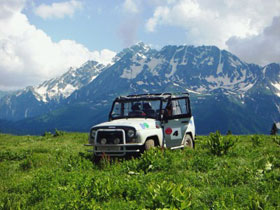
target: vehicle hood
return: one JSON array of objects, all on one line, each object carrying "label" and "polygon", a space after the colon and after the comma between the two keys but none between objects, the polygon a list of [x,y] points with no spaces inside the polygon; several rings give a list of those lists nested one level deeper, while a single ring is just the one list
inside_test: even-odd
[{"label": "vehicle hood", "polygon": [[133,127],[137,130],[151,129],[156,128],[156,124],[157,124],[155,119],[151,119],[135,118],[129,118],[127,119],[120,119],[107,122],[101,123],[97,125],[96,125],[92,128],[96,127],[107,126],[111,127],[124,126],[128,126]]}]

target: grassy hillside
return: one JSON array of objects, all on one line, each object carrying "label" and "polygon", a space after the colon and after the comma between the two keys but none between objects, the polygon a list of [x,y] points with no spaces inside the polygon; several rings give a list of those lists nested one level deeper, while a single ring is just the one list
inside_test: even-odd
[{"label": "grassy hillside", "polygon": [[[280,209],[280,141],[269,136],[231,136],[231,141],[226,137],[215,136],[207,137],[198,137],[195,150],[187,149],[175,151],[155,149],[145,153],[141,158],[126,160],[102,161],[98,164],[93,163],[83,144],[87,142],[87,134],[79,133],[60,133],[55,137],[49,134],[43,137],[37,136],[15,136],[0,134],[0,209],[158,209],[256,209]],[[217,149],[211,140],[224,143]],[[222,149],[228,146],[228,150]]]}]

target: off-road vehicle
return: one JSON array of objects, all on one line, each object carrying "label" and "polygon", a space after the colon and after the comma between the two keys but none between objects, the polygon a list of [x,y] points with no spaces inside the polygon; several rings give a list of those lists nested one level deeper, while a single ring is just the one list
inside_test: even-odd
[{"label": "off-road vehicle", "polygon": [[140,153],[153,147],[157,146],[166,148],[177,149],[185,147],[194,147],[195,131],[194,119],[191,112],[190,102],[188,93],[173,94],[171,93],[163,93],[161,94],[147,94],[123,96],[117,97],[114,101],[109,116],[109,121],[94,126],[90,129],[89,142],[86,146],[92,146],[94,155],[97,156],[101,156],[105,154],[111,156],[123,156],[127,154]]}]

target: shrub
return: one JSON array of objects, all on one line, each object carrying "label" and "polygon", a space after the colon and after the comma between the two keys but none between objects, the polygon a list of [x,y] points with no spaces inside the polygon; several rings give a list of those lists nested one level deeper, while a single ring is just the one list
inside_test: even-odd
[{"label": "shrub", "polygon": [[185,187],[181,184],[177,184],[177,185],[171,182],[162,181],[164,182],[156,183],[157,184],[151,183],[148,187],[147,185],[147,190],[144,196],[145,198],[146,196],[146,204],[145,204],[148,209],[188,209],[192,204],[191,188]]},{"label": "shrub", "polygon": [[216,133],[210,133],[210,135],[207,139],[207,146],[210,150],[211,153],[215,155],[220,156],[226,154],[229,149],[234,145],[236,140],[234,140],[232,136],[222,136],[219,131],[216,131]]},{"label": "shrub", "polygon": [[26,159],[30,153],[30,151],[20,151],[16,152],[12,151],[7,150],[9,151],[0,151],[0,162],[3,161],[7,160],[8,161],[12,161],[10,160],[14,161]]},{"label": "shrub", "polygon": [[172,156],[172,152],[169,150],[161,150],[158,148],[154,148],[152,149],[144,152],[144,153],[139,160],[138,162],[137,160],[137,171],[144,171],[144,173],[150,172],[153,171],[170,170],[174,165],[173,166],[174,157]]},{"label": "shrub", "polygon": [[263,140],[259,137],[261,136],[255,135],[251,137],[252,145],[255,147],[260,146],[260,145],[262,141]]},{"label": "shrub", "polygon": [[65,135],[65,132],[64,131],[60,131],[56,129],[55,128],[55,132],[53,136],[53,137],[57,137]]},{"label": "shrub", "polygon": [[52,137],[53,136],[51,132],[46,132],[41,136],[48,137]]},{"label": "shrub", "polygon": [[280,145],[280,138],[278,136],[274,136],[276,137],[273,137],[273,142],[275,142],[279,147]]},{"label": "shrub", "polygon": [[31,169],[33,165],[32,160],[29,158],[26,159],[22,161],[24,162],[21,162],[19,166],[20,166],[20,168],[24,171]]}]

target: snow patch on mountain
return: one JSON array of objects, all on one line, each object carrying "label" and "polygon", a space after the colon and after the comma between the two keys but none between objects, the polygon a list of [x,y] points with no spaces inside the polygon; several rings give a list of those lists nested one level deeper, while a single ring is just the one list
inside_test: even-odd
[{"label": "snow patch on mountain", "polygon": [[246,83],[248,84],[244,83],[240,83],[239,85],[239,89],[244,92],[246,92],[250,89],[255,85],[255,81],[254,83],[248,83],[250,84]]},{"label": "snow patch on mountain", "polygon": [[205,92],[207,90],[205,86],[206,85],[201,85],[197,88],[196,86],[195,91],[200,92]]},{"label": "snow patch on mountain", "polygon": [[174,58],[174,57],[179,50],[177,50],[174,54],[171,60],[170,61],[169,65],[171,66],[171,70],[169,74],[165,74],[165,77],[168,78],[169,78],[174,75],[177,70],[177,63],[178,63]]},{"label": "snow patch on mountain", "polygon": [[133,56],[132,60],[135,61],[138,55],[138,58],[141,57],[141,60],[138,62],[133,62],[133,64],[129,67],[124,69],[122,75],[119,77],[126,79],[135,79],[142,70],[145,63],[145,57],[141,56],[140,57],[138,52],[137,54]]},{"label": "snow patch on mountain", "polygon": [[151,73],[152,73],[153,76],[158,76],[157,66],[162,63],[162,59],[152,58],[150,62],[147,63],[149,64],[147,64],[149,68]]},{"label": "snow patch on mountain", "polygon": [[232,58],[234,57],[229,57],[229,60],[232,66],[237,67],[237,66],[241,66],[243,64],[237,59]]},{"label": "snow patch on mountain", "polygon": [[221,59],[222,55],[221,57],[221,51],[219,54],[219,62],[216,74],[219,75],[217,74],[222,73],[223,67],[223,63],[221,63]]},{"label": "snow patch on mountain", "polygon": [[141,85],[146,84],[142,81],[137,81],[136,83],[139,85]]},{"label": "snow patch on mountain", "polygon": [[70,96],[74,91],[90,83],[101,73],[105,66],[94,61],[88,61],[79,68],[75,69],[71,67],[68,72],[57,78],[46,81],[38,86],[32,88],[35,98],[39,101],[46,103],[51,100],[55,100],[59,101],[62,98],[66,98]]},{"label": "snow patch on mountain", "polygon": [[62,98],[66,98],[72,94],[73,92],[79,88],[79,85],[75,86],[74,86],[71,84],[64,83],[60,81],[59,82],[52,86],[50,86],[47,84],[41,85],[37,87],[34,88],[34,94],[37,100],[40,101],[47,103],[50,100]]},{"label": "snow patch on mountain", "polygon": [[222,73],[223,67],[223,63],[219,62],[217,70],[216,74],[217,72],[217,76],[219,73]]},{"label": "snow patch on mountain", "polygon": [[[214,58],[209,56],[209,57],[204,58],[201,62],[201,64],[203,64],[207,63],[208,66],[212,66],[214,62]],[[188,63],[186,62],[181,63],[186,65]]]},{"label": "snow patch on mountain", "polygon": [[168,78],[169,78],[174,75],[177,69],[177,64],[174,60],[174,58],[172,58],[172,60],[170,62],[171,70],[169,74],[165,74],[165,77]]},{"label": "snow patch on mountain", "polygon": [[274,87],[280,91],[280,84],[278,83],[271,83]]},{"label": "snow patch on mountain", "polygon": [[280,84],[278,83],[271,83],[272,86],[276,89],[277,89],[276,93],[275,93],[279,98],[280,96]]},{"label": "snow patch on mountain", "polygon": [[66,98],[71,95],[74,91],[78,89],[77,85],[75,88],[73,85],[69,84],[67,84],[64,89],[61,89],[61,91],[62,95]]},{"label": "snow patch on mountain", "polygon": [[35,96],[38,101],[42,101],[46,103],[47,103],[48,99],[47,101],[47,91],[48,93],[47,88],[47,86],[40,86],[34,89]]},{"label": "snow patch on mountain", "polygon": [[129,68],[124,69],[123,74],[122,72],[121,78],[128,79],[135,79],[140,72],[141,74],[141,72],[143,68],[143,61],[140,65],[140,63],[134,64]]},{"label": "snow patch on mountain", "polygon": [[198,95],[203,94],[201,93],[197,91],[196,91],[186,88],[185,90],[189,93],[200,94]]}]

